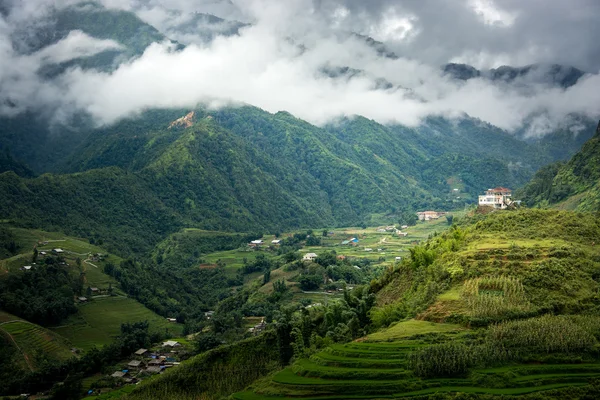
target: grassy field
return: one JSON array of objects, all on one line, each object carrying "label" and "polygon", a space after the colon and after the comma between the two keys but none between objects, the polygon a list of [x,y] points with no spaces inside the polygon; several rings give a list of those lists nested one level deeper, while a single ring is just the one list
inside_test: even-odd
[{"label": "grassy field", "polygon": [[462,331],[466,329],[459,324],[451,324],[445,323],[443,324],[426,321],[416,320],[409,320],[396,323],[396,324],[385,330],[368,335],[365,341],[390,341],[397,340],[401,338],[416,335],[437,332],[445,333]]},{"label": "grassy field", "polygon": [[67,320],[59,327],[51,329],[70,340],[78,348],[88,350],[95,346],[99,346],[110,343],[119,333],[121,324],[129,322],[149,321],[151,328],[158,330],[169,329],[172,336],[180,336],[183,328],[180,324],[170,323],[134,300],[126,297],[116,296],[95,299],[89,303],[79,305],[79,312]]}]

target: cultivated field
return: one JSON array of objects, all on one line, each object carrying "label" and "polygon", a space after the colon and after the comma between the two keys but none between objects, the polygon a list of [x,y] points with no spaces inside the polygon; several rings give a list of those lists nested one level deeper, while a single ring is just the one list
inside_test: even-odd
[{"label": "cultivated field", "polygon": [[572,364],[518,364],[496,368],[476,369],[464,376],[441,378],[421,378],[415,375],[410,359],[412,354],[436,342],[449,343],[460,341],[471,332],[457,325],[447,324],[438,324],[422,321],[408,320],[397,324],[390,329],[371,335],[364,340],[341,345],[333,345],[308,359],[302,359],[268,379],[256,384],[247,391],[235,394],[234,398],[240,400],[251,400],[284,398],[313,399],[377,399],[427,396],[434,393],[447,393],[456,392],[501,395],[516,395],[584,385],[592,378],[600,378],[600,363],[588,362]]},{"label": "cultivated field", "polygon": [[121,324],[148,320],[152,329],[161,330],[168,329],[172,336],[180,336],[182,331],[182,325],[170,323],[134,300],[126,297],[117,296],[111,297],[97,298],[90,302],[79,306],[79,312],[65,321],[62,326],[51,329],[70,340],[75,347],[88,350],[95,346],[99,346],[110,343],[120,332]]},{"label": "cultivated field", "polygon": [[0,324],[0,333],[8,336],[18,347],[19,352],[22,354],[23,360],[29,369],[35,369],[39,363],[45,360],[58,360],[63,361],[73,356],[73,354],[70,350],[71,346],[69,342],[55,333],[34,324],[23,321],[5,322]]}]

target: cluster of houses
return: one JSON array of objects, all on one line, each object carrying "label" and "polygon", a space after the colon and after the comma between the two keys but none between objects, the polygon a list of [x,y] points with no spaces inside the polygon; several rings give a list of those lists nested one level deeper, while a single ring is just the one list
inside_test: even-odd
[{"label": "cluster of houses", "polygon": [[438,219],[446,215],[446,212],[428,211],[423,211],[421,212],[417,212],[418,219],[421,221],[428,221]]},{"label": "cluster of houses", "polygon": [[[266,242],[260,239],[259,239],[251,241],[247,245],[251,248],[259,248],[267,244],[266,243]],[[270,244],[273,246],[277,246],[281,245],[282,241],[281,239],[273,239]]]},{"label": "cluster of houses", "polygon": [[109,376],[120,380],[125,383],[137,383],[144,374],[148,375],[159,374],[165,370],[176,366],[180,364],[177,360],[177,348],[181,346],[179,342],[170,340],[162,343],[163,351],[153,352],[147,349],[141,348],[135,352],[135,358],[128,362],[127,367],[115,372]]}]

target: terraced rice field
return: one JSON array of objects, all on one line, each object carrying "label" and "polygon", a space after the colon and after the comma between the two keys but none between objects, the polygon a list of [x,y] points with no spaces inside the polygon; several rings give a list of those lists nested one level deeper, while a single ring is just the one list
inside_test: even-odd
[{"label": "terraced rice field", "polygon": [[[435,331],[435,327],[423,321],[405,321],[391,328],[393,341],[372,341],[354,342],[343,345],[334,345],[306,360],[301,360],[271,377],[269,381],[259,383],[247,391],[235,394],[234,398],[238,400],[249,400],[285,398],[294,399],[372,399],[428,396],[433,393],[454,392],[503,395],[518,395],[547,390],[586,385],[590,379],[600,377],[600,364],[533,364],[513,365],[497,368],[474,370],[467,376],[460,378],[446,378],[424,379],[416,377],[408,367],[408,358],[411,352],[430,344],[432,339],[420,333],[410,335],[413,332]],[[458,340],[465,334],[464,330],[453,331],[451,326],[441,326],[436,340]],[[397,338],[403,329],[407,333],[405,337]],[[385,334],[374,337],[386,340]]]},{"label": "terraced rice field", "polygon": [[45,357],[56,360],[65,360],[73,356],[70,350],[70,345],[67,340],[37,325],[22,321],[14,321],[6,323],[0,325],[0,330],[9,335],[23,353],[23,356],[30,367],[35,368],[38,354]]}]

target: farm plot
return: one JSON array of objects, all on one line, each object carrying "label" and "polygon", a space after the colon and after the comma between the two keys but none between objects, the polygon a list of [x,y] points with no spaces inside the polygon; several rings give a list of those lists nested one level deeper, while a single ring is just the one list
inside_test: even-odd
[{"label": "farm plot", "polygon": [[168,329],[173,336],[180,336],[183,328],[180,324],[171,323],[146,308],[135,300],[120,296],[95,299],[89,303],[80,305],[78,313],[68,319],[64,325],[51,329],[69,339],[75,346],[84,350],[88,350],[95,346],[100,346],[110,343],[120,332],[120,324],[144,321],[149,321],[151,329],[160,330]]},{"label": "farm plot", "polygon": [[11,337],[19,348],[27,362],[31,366],[35,368],[37,361],[40,357],[63,361],[73,356],[73,354],[70,350],[70,343],[65,339],[56,334],[37,325],[22,321],[13,321],[4,323],[0,325],[0,330]]},{"label": "farm plot", "polygon": [[417,351],[430,347],[433,334],[438,342],[453,343],[461,340],[468,330],[452,324],[433,324],[429,322],[410,320],[401,322],[378,335],[372,335],[366,340],[340,345],[333,345],[323,351],[312,356],[309,360],[303,359],[274,375],[267,381],[259,382],[248,391],[237,393],[233,397],[238,400],[250,400],[283,398],[314,399],[372,399],[414,397],[426,398],[433,393],[449,393],[456,392],[497,395],[517,395],[586,385],[589,380],[600,377],[600,364],[591,361],[578,364],[516,364],[497,368],[475,369],[460,376],[424,378],[416,376],[411,364],[411,358]]}]

